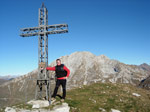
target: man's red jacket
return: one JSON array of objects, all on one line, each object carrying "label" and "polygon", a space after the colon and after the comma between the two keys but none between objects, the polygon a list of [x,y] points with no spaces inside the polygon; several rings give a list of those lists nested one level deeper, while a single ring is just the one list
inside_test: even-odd
[{"label": "man's red jacket", "polygon": [[[59,78],[56,78],[60,80],[62,79],[66,79],[66,77],[68,77],[69,77],[70,71],[65,65],[63,68],[63,69],[67,71],[67,75],[68,76]],[[47,67],[46,70],[55,71],[56,70],[55,67],[56,66],[52,67]]]}]

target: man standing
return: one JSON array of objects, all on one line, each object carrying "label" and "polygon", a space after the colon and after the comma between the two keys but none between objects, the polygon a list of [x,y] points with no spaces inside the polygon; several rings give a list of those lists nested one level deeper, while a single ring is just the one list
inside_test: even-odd
[{"label": "man standing", "polygon": [[57,80],[56,83],[56,84],[53,95],[52,96],[52,100],[55,100],[55,96],[56,97],[59,86],[61,85],[63,89],[63,95],[61,101],[64,101],[66,96],[66,79],[69,77],[70,71],[64,64],[61,64],[61,60],[59,59],[57,59],[56,62],[57,65],[53,67],[47,67],[46,70],[48,70],[55,71]]}]

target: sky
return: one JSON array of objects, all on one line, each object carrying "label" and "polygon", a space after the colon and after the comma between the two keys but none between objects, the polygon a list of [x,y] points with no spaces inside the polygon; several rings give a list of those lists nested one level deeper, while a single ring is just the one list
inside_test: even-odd
[{"label": "sky", "polygon": [[23,75],[33,70],[37,69],[38,65],[38,36],[23,38],[19,36],[21,28],[36,27],[38,26],[38,10],[41,6],[43,2],[48,10],[48,25],[67,23],[69,27],[69,32],[64,34],[49,35],[48,40],[49,45],[48,49],[49,55],[49,64],[56,59],[62,56],[69,55],[75,52],[80,51],[87,51],[92,53],[98,56],[103,54],[104,55],[111,59],[114,59],[126,64],[141,65],[139,64],[145,63],[150,64],[150,23],[150,0],[0,0],[1,7],[0,8],[0,69],[0,76],[11,75]]}]

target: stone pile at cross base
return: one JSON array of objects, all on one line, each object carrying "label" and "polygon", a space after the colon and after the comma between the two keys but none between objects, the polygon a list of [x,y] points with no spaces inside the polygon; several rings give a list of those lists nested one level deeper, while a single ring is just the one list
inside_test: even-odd
[{"label": "stone pile at cross base", "polygon": [[5,108],[5,112],[69,112],[70,108],[67,103],[63,103],[59,105],[60,104],[57,104],[61,102],[52,102],[53,107],[54,105],[53,109],[45,109],[49,107],[49,102],[45,100],[32,100],[28,102],[27,103],[27,104],[32,105],[32,109],[18,108],[14,106],[12,107],[7,107]]}]

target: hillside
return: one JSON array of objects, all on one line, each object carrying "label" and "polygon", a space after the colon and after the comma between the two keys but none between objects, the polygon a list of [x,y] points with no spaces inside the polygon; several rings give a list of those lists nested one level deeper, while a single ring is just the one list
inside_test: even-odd
[{"label": "hillside", "polygon": [[18,77],[19,76],[16,76],[12,75],[14,76],[8,75],[6,76],[0,76],[0,85],[5,83],[6,82],[10,81]]},{"label": "hillside", "polygon": [[[72,89],[72,90],[67,91],[67,96],[65,102],[69,104],[70,110],[70,112],[150,112],[150,95],[149,91],[142,89],[136,87],[128,84],[124,84],[116,83],[118,84],[108,83],[104,83],[99,82],[89,85],[85,85],[81,87]],[[20,104],[13,106],[21,109],[28,109],[28,111],[33,111],[32,106],[24,104]],[[52,109],[55,104],[53,104],[50,106],[43,109],[45,110],[41,112],[47,112],[51,111],[48,109]],[[57,97],[56,96],[57,101],[55,102],[59,102],[61,98]],[[1,109],[1,111],[3,112],[4,110],[5,109]],[[21,112],[23,111],[18,111]]]},{"label": "hillside", "polygon": [[1,79],[0,80],[0,85],[8,81],[9,80]]},{"label": "hillside", "polygon": [[[140,81],[144,79],[150,75],[150,72],[145,69],[142,68],[136,65],[128,65],[120,62],[116,60],[110,59],[107,57],[103,55],[97,56],[89,52],[76,52],[66,56],[64,56],[60,57],[60,58],[65,65],[69,68],[71,72],[67,82],[67,88],[68,90],[85,85],[89,85],[97,82],[101,82],[106,83],[106,82],[117,83],[125,83],[135,85],[139,85]],[[0,107],[11,105],[20,102],[25,102],[34,98],[36,81],[35,80],[37,76],[37,69],[36,69],[27,74],[23,75],[1,85],[0,86]],[[54,86],[55,82],[53,79],[51,82],[51,91],[53,91]],[[55,72],[49,72],[50,77],[54,77]],[[48,66],[54,66],[56,65],[55,61],[54,61]]]},{"label": "hillside", "polygon": [[84,87],[74,89],[70,91],[68,91],[67,95],[67,99],[66,101],[69,105],[70,106],[72,111],[70,112],[111,112],[112,109],[119,110],[117,111],[124,112],[150,112],[150,95],[149,91],[143,89],[137,88],[134,86],[127,84],[121,84],[103,83],[97,83],[87,86],[82,86]]}]

